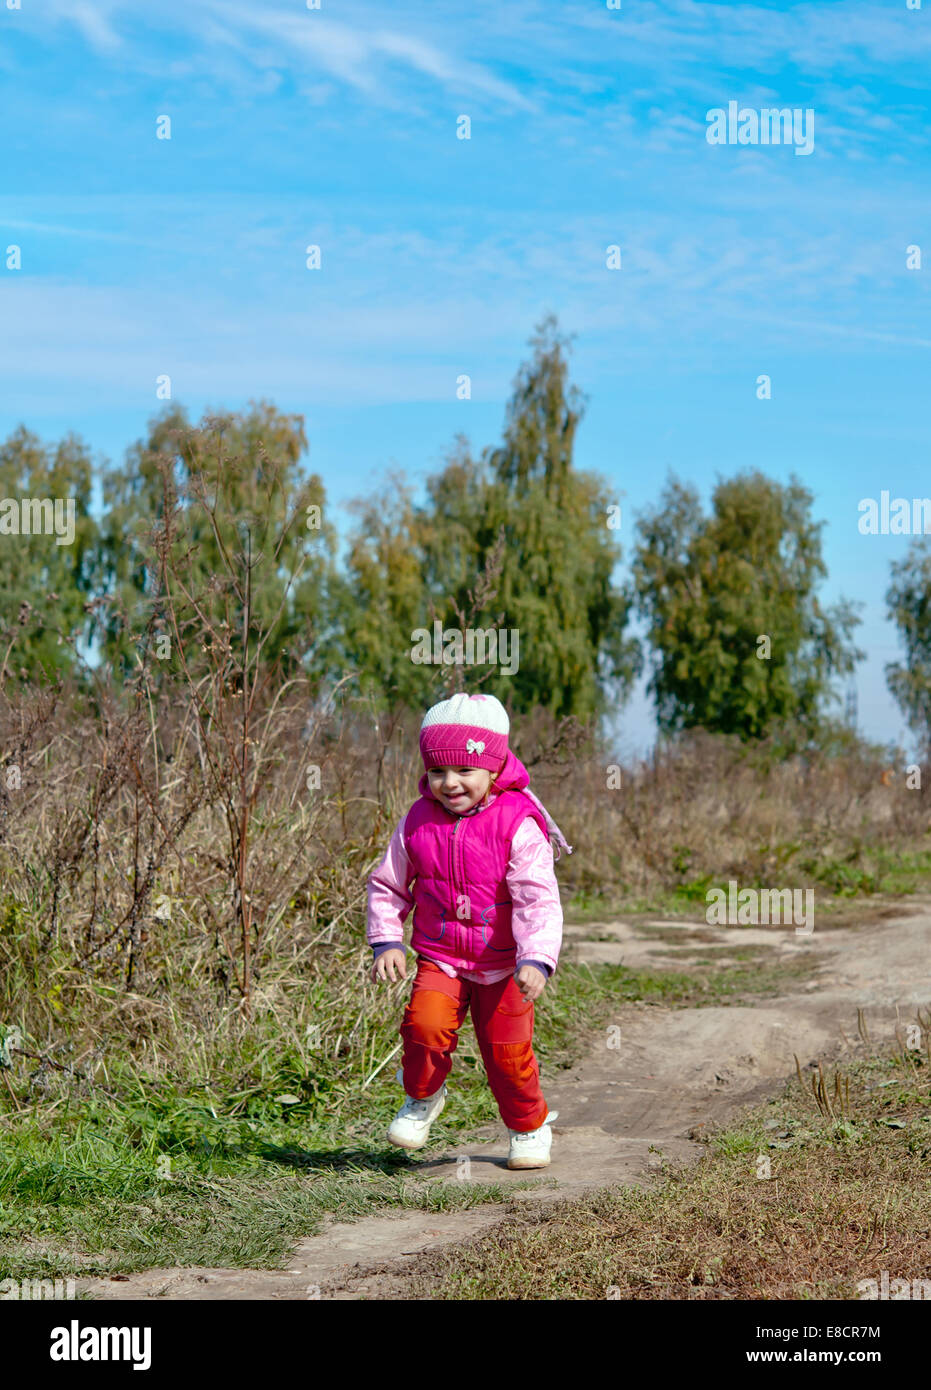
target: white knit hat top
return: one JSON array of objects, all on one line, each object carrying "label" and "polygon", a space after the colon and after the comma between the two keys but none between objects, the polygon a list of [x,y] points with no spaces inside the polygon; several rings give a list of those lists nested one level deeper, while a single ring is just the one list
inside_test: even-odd
[{"label": "white knit hat top", "polygon": [[425,767],[442,766],[482,767],[497,772],[508,754],[509,717],[502,704],[492,695],[458,693],[430,708],[423,719],[420,736],[420,745]]},{"label": "white knit hat top", "polygon": [[480,727],[506,736],[509,732],[509,718],[505,709],[496,697],[482,694],[471,696],[465,693],[459,693],[429,708],[420,727],[427,728],[437,724],[460,724]]}]

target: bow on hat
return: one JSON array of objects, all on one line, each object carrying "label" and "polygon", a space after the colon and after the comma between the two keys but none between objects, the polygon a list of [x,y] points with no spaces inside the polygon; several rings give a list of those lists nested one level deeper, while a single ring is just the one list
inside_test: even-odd
[{"label": "bow on hat", "polygon": [[484,741],[476,741],[471,738],[467,740],[466,747],[468,753],[476,753],[480,754],[484,752],[485,746]]}]

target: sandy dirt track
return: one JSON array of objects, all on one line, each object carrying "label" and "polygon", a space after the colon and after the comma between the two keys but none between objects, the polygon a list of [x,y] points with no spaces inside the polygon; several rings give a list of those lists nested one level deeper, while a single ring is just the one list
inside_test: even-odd
[{"label": "sandy dirt track", "polygon": [[[551,1166],[537,1174],[506,1169],[507,1135],[499,1123],[417,1167],[421,1177],[454,1181],[466,1168],[468,1179],[514,1185],[513,1201],[545,1202],[620,1183],[639,1184],[666,1158],[693,1162],[705,1151],[695,1137],[703,1126],[726,1120],[737,1107],[775,1093],[795,1070],[794,1053],[802,1064],[839,1059],[857,1034],[857,1010],[864,1009],[873,1038],[891,1038],[897,1021],[914,1021],[916,1006],[931,1006],[931,906],[911,904],[866,925],[814,931],[809,937],[778,928],[717,928],[669,923],[634,928],[622,922],[565,927],[565,941],[579,960],[622,963],[635,968],[684,968],[710,950],[723,960],[728,945],[768,945],[780,959],[814,952],[816,975],[796,992],[754,1005],[679,1009],[635,1003],[621,1003],[610,1022],[620,1032],[594,1034],[588,1055],[575,1067],[542,1082],[551,1111],[557,1111]],[[405,1210],[346,1223],[329,1220],[322,1233],[298,1242],[286,1270],[182,1268],[148,1270],[122,1280],[78,1279],[77,1288],[98,1299],[363,1299],[403,1293],[405,1264],[419,1254],[485,1231],[500,1221],[508,1205],[492,1204],[465,1211],[435,1214]],[[670,958],[670,937],[685,949]],[[441,1120],[433,1133],[442,1140]]]}]

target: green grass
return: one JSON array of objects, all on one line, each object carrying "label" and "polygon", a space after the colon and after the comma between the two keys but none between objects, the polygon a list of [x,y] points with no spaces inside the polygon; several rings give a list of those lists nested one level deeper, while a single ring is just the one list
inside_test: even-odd
[{"label": "green grass", "polygon": [[[769,998],[790,992],[812,976],[817,967],[815,959],[806,953],[783,959],[775,958],[771,947],[763,946],[756,947],[725,943],[719,948],[733,964],[723,967],[706,948],[702,953],[704,959],[690,961],[682,991],[674,1001],[678,1004],[692,1007],[715,1006],[746,1003],[758,998]],[[677,951],[670,954],[671,961],[679,958]]]},{"label": "green grass", "polygon": [[849,1092],[848,1114],[822,1115],[806,1082],[789,1081],[782,1096],[747,1110],[732,1124],[708,1137],[705,1159],[693,1166],[665,1164],[657,1180],[645,1188],[616,1187],[578,1201],[560,1201],[544,1206],[517,1204],[493,1231],[419,1258],[406,1269],[405,1298],[438,1300],[745,1299],[858,1299],[860,1281],[882,1277],[931,1281],[931,1190],[927,1178],[931,1149],[931,1058],[917,1053],[892,1057],[862,1056],[843,1065]]},{"label": "green grass", "polygon": [[705,872],[686,879],[690,858],[681,858],[682,878],[679,883],[660,885],[643,892],[624,885],[576,893],[566,905],[566,920],[580,924],[618,916],[646,916],[703,920],[708,891],[713,888],[727,890],[730,877],[738,880],[740,888],[815,887],[818,910],[830,911],[832,900],[878,897],[893,898],[931,892],[931,849],[888,849],[873,846],[868,842],[858,843],[844,856],[815,853],[800,843],[759,847],[758,853],[776,861],[764,872],[732,873],[727,876]]},{"label": "green grass", "polygon": [[[377,996],[381,1002],[356,1040],[325,1036],[326,1048],[299,1047],[271,1014],[226,1051],[209,1054],[201,1043],[170,1064],[146,1051],[147,1065],[112,1046],[94,1083],[52,1068],[36,1076],[36,1064],[14,1057],[12,1067],[0,1069],[0,1278],[53,1278],[119,1273],[174,1264],[280,1268],[297,1239],[317,1232],[327,1212],[343,1220],[404,1206],[438,1212],[505,1200],[513,1185],[439,1182],[420,1170],[488,1122],[501,1124],[469,1021],[463,1027],[452,1073],[451,1095],[439,1141],[410,1156],[387,1144],[384,1133],[402,1098],[393,1076],[400,1063],[397,1029],[411,980]],[[720,968],[712,959],[677,968],[638,972],[619,965],[579,965],[570,944],[536,1011],[535,1048],[544,1082],[585,1055],[592,1033],[614,1013],[618,1001],[645,1001],[676,1007],[729,1004],[792,989],[813,966],[807,954],[786,963],[766,948],[734,945],[727,953],[738,964]],[[384,1063],[367,1088],[361,1083]]]},{"label": "green grass", "polygon": [[839,897],[853,897],[861,895],[877,895],[902,896],[928,889],[931,884],[931,850],[899,851],[865,847],[852,852],[842,859],[810,857],[800,861],[800,867],[817,883]]},{"label": "green grass", "polygon": [[[24,1062],[3,1071],[22,1109],[7,1108],[0,1116],[0,1277],[68,1277],[80,1274],[111,1274],[176,1263],[271,1268],[285,1261],[295,1240],[317,1231],[326,1212],[348,1219],[401,1205],[430,1211],[459,1209],[506,1198],[498,1184],[440,1183],[418,1177],[419,1167],[488,1121],[500,1122],[469,1022],[461,1032],[441,1142],[409,1156],[386,1143],[383,1135],[402,1098],[393,1076],[400,1058],[392,1059],[367,1089],[361,1090],[345,1054],[322,1056],[273,1055],[274,1026],[268,1021],[269,1037],[255,1036],[240,1056],[227,1058],[214,1077],[147,1078],[126,1060],[109,1059],[105,1087],[81,1085],[54,1071],[45,1095],[31,1101]],[[634,972],[618,966],[582,966],[564,962],[536,1011],[535,1048],[544,1077],[576,1062],[594,1029],[620,999],[683,1002],[697,984],[682,974]],[[372,1055],[390,1053],[407,990],[400,986],[393,1034],[381,1038]]]}]

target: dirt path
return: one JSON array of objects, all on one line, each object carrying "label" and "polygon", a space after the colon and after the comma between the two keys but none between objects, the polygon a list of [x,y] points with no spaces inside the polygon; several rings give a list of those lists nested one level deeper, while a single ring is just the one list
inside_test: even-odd
[{"label": "dirt path", "polygon": [[[704,1150],[692,1135],[704,1125],[725,1120],[736,1108],[774,1093],[795,1069],[794,1052],[802,1064],[840,1057],[857,1030],[857,1009],[865,1009],[873,1037],[890,1037],[897,1018],[914,1020],[915,1007],[931,1004],[931,910],[926,906],[869,925],[819,931],[808,937],[774,928],[720,928],[666,922],[636,929],[621,922],[565,928],[580,960],[619,963],[638,968],[683,968],[713,950],[720,964],[729,945],[766,945],[782,960],[813,952],[818,973],[798,992],[754,1005],[681,1009],[622,1003],[611,1021],[620,1032],[595,1038],[587,1058],[543,1085],[550,1109],[556,1111],[552,1165],[537,1176],[506,1169],[507,1138],[502,1126],[492,1125],[417,1171],[434,1179],[493,1181],[514,1186],[513,1200],[552,1201],[615,1183],[643,1183],[664,1158],[694,1161]],[[180,1268],[149,1270],[118,1281],[78,1279],[77,1288],[101,1299],[175,1298],[186,1299],[360,1299],[402,1291],[405,1263],[420,1253],[478,1234],[499,1222],[509,1207],[499,1203],[451,1213],[401,1212],[364,1218],[354,1223],[328,1222],[321,1234],[298,1242],[286,1271]],[[670,936],[688,950],[670,960]]]}]

